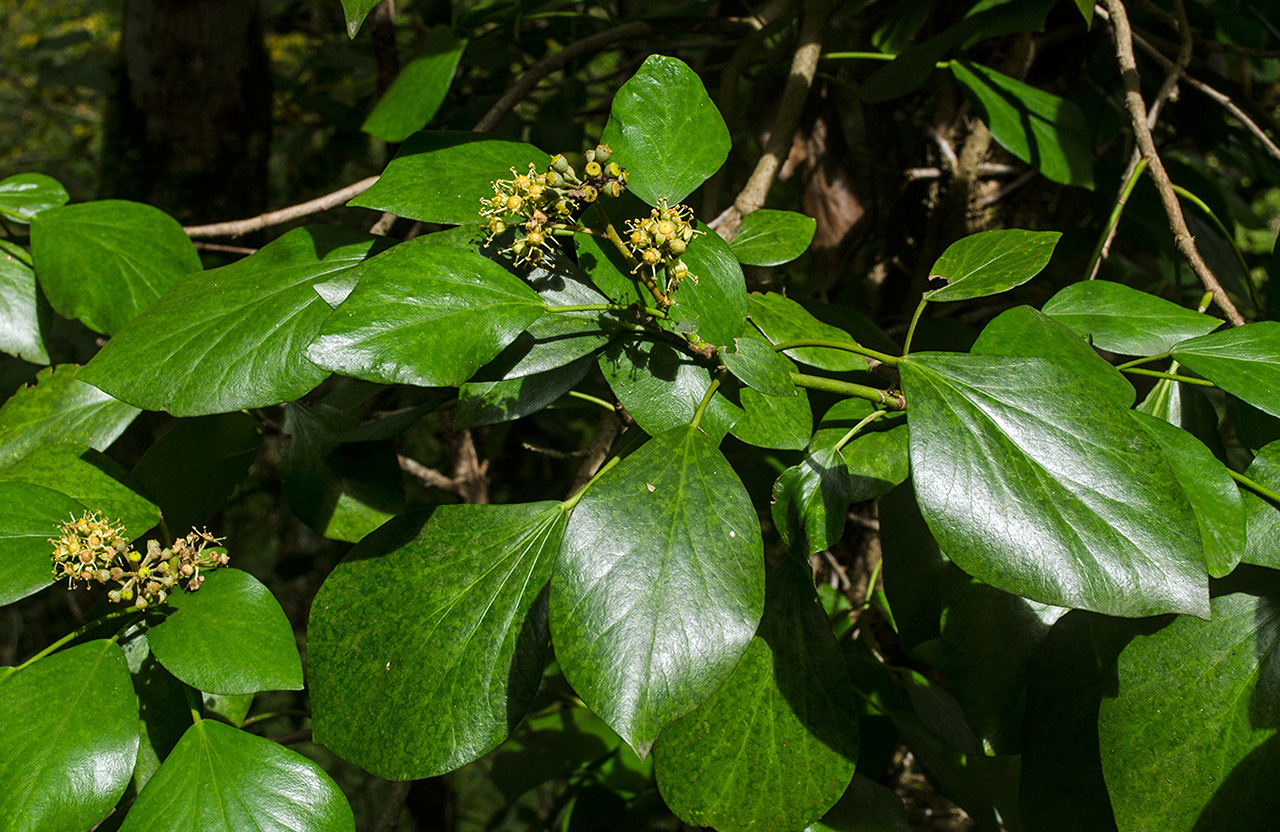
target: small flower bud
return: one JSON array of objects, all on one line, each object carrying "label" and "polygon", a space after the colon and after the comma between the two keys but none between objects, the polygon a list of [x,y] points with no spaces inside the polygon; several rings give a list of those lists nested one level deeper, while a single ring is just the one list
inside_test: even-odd
[{"label": "small flower bud", "polygon": [[584,170],[587,176],[592,178],[599,177],[602,172],[602,166],[597,161],[589,161],[586,165]]},{"label": "small flower bud", "polygon": [[567,159],[561,154],[557,154],[552,158],[551,165],[553,170],[561,174],[566,173],[569,169],[569,165]]},{"label": "small flower bud", "polygon": [[594,157],[595,161],[601,164],[608,164],[611,159],[611,148],[606,144],[599,144],[594,151]]},{"label": "small flower bud", "polygon": [[613,178],[625,181],[625,172],[621,166],[616,162],[610,162],[607,169],[609,176]]},{"label": "small flower bud", "polygon": [[132,589],[124,588],[119,591],[119,595],[120,599],[127,601],[133,599],[133,594]]},{"label": "small flower bud", "polygon": [[521,197],[513,194],[506,199],[505,204],[505,208],[512,213],[518,213],[523,204],[523,201]]},{"label": "small flower bud", "polygon": [[670,253],[677,257],[681,256],[686,250],[687,246],[686,242],[677,237],[668,241],[667,247]]},{"label": "small flower bud", "polygon": [[662,257],[659,251],[655,248],[649,248],[644,250],[642,255],[642,259],[645,265],[655,266],[662,261]]}]

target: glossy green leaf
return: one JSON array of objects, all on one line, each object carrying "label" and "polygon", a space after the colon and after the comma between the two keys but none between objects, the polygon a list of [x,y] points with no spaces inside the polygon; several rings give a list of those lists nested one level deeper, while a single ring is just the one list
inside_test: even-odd
[{"label": "glossy green leaf", "polygon": [[326,372],[308,361],[303,353],[330,311],[312,286],[354,266],[389,243],[385,239],[333,226],[315,226],[292,230],[250,256],[232,264],[182,280],[133,323],[114,337],[84,369],[84,379],[125,401],[148,410],[165,410],[177,416],[205,415],[276,404],[301,397],[326,377]]},{"label": "glossy green leaf", "polygon": [[[1280,506],[1245,489],[1242,498],[1245,513],[1246,543],[1242,558],[1243,562],[1280,570]],[[1275,441],[1261,448],[1244,473],[1249,479],[1276,493],[1280,493],[1280,441]]]},{"label": "glossy green leaf", "polygon": [[543,409],[568,392],[586,376],[594,364],[594,356],[586,355],[569,364],[537,374],[490,382],[472,382],[464,384],[459,388],[458,406],[455,415],[455,425],[459,428],[501,423],[522,418]]},{"label": "glossy green leaf", "polygon": [[780,536],[795,555],[802,558],[831,547],[843,536],[851,489],[849,472],[840,453],[831,447],[816,450],[797,465],[783,471],[773,486],[772,518]]},{"label": "glossy green leaf", "polygon": [[1093,131],[1080,108],[1074,103],[981,65],[952,60],[950,69],[979,115],[988,125],[996,142],[1018,158],[1038,169],[1047,179],[1064,184],[1093,188],[1092,160],[1094,141]]},{"label": "glossy green leaf", "polygon": [[22,482],[0,482],[0,606],[34,594],[55,582],[51,557],[53,547],[49,540],[57,536],[57,526],[74,517],[80,517],[87,508],[66,494],[35,484]]},{"label": "glossy green leaf", "polygon": [[78,376],[85,370],[75,365],[61,365],[39,371],[35,385],[20,389],[0,407],[0,467],[11,464],[41,445],[64,443],[78,443],[103,451],[124,431],[140,411],[81,381]]},{"label": "glossy green leaf", "polygon": [[284,746],[213,720],[205,719],[190,727],[128,812],[120,832],[239,832],[250,829],[260,832],[355,832],[353,812],[339,787],[319,765]]},{"label": "glossy green leaf", "polygon": [[42,211],[63,206],[68,202],[69,196],[64,187],[56,179],[40,173],[24,173],[7,177],[0,181],[0,216],[11,221],[21,223],[29,223],[32,217]]},{"label": "glossy green leaf", "polygon": [[512,169],[525,174],[530,163],[543,170],[549,161],[548,155],[529,144],[489,139],[483,134],[468,132],[430,131],[416,133],[407,139],[374,185],[348,203],[420,221],[459,225],[478,221],[482,200],[493,196],[492,181],[512,178]]},{"label": "glossy green leaf", "polygon": [[940,644],[943,597],[950,586],[970,580],[942,551],[921,514],[912,483],[905,483],[882,496],[878,502],[883,558],[884,590],[895,628],[905,650],[914,654],[930,642]]},{"label": "glossy green leaf", "polygon": [[758,266],[774,266],[789,262],[800,256],[808,248],[816,228],[816,219],[797,212],[767,209],[759,209],[748,214],[743,218],[738,232],[730,242],[730,248],[741,263]]},{"label": "glossy green leaf", "polygon": [[544,301],[527,284],[490,260],[465,251],[433,245],[429,236],[413,239],[378,256],[362,269],[359,283],[346,300],[331,313],[305,355],[319,366],[350,376],[383,383],[401,383],[429,387],[456,386],[466,381],[544,313]]},{"label": "glossy green leaf", "polygon": [[1211,577],[1220,578],[1230,573],[1240,561],[1245,545],[1245,515],[1239,489],[1223,464],[1216,459],[1210,450],[1190,433],[1163,420],[1137,411],[1130,411],[1130,415],[1162,449],[1197,518],[1207,568]]},{"label": "glossy green leaf", "polygon": [[[801,450],[808,444],[813,425],[813,418],[808,394],[801,392],[795,396],[772,396],[762,394],[751,388],[741,388],[739,395],[743,414],[734,422],[730,432],[743,442],[760,447],[790,450]],[[718,396],[713,401],[713,405],[718,404],[720,400]]]},{"label": "glossy green leaf", "polygon": [[[221,508],[235,487],[245,479],[263,441],[261,425],[252,415],[238,412],[182,420],[147,449],[131,473],[144,495],[160,506],[170,533],[184,534],[191,528],[204,524]],[[192,471],[198,471],[200,476],[192,476]]]},{"label": "glossy green leaf", "polygon": [[70,205],[42,211],[31,219],[31,243],[37,278],[53,308],[64,317],[81,319],[90,329],[114,335],[184,277],[203,268],[195,248],[176,220],[152,206],[117,200],[108,200]]},{"label": "glossy green leaf", "polygon": [[878,784],[860,773],[856,774],[842,797],[823,817],[806,828],[803,832],[911,832],[903,801],[893,790]]},{"label": "glossy green leaf", "polygon": [[[778,293],[753,293],[749,296],[748,313],[752,323],[774,344],[803,339],[818,339],[856,345],[856,341],[844,330],[821,322],[796,302]],[[834,372],[865,370],[869,365],[864,356],[836,348],[802,347],[785,351],[787,356],[798,362]]]},{"label": "glossy green leaf", "polygon": [[1280,609],[1274,594],[1259,596],[1239,593],[1212,599],[1212,621],[1180,617],[1154,634],[1136,637],[1119,656],[1117,693],[1103,697],[1098,720],[1103,769],[1119,829],[1202,830],[1264,830],[1273,823],[1280,804],[1274,776],[1280,753],[1276,735],[1280,697],[1277,636],[1280,632]]},{"label": "glossy green leaf", "polygon": [[1207,615],[1207,577],[1195,516],[1158,445],[1124,414],[1125,410],[1102,398],[1077,377],[1042,359],[917,352],[900,364],[908,409],[912,474],[921,509],[941,547],[964,571],[996,587],[1049,605],[1085,608],[1117,616],[1143,616],[1165,611]]},{"label": "glossy green leaf", "polygon": [[603,134],[603,141],[613,149],[613,158],[628,171],[627,188],[652,206],[664,199],[671,205],[676,205],[719,169],[727,157],[731,144],[728,129],[697,74],[680,60],[653,54],[615,95],[609,120]]},{"label": "glossy green leaf", "polygon": [[138,701],[132,686],[124,654],[114,642],[99,640],[79,644],[44,658],[0,682],[0,798],[0,831],[17,832],[28,830],[79,830],[92,828],[108,814],[127,787],[139,746]]},{"label": "glossy green leaf", "polygon": [[[647,340],[616,341],[600,354],[598,362],[606,381],[619,401],[640,427],[653,436],[690,423],[711,382],[710,372],[690,355],[678,351],[667,343]],[[742,411],[717,393],[711,400],[700,428],[717,443],[742,416]]]},{"label": "glossy green leaf", "polygon": [[716,449],[716,443],[695,428],[677,427],[649,441],[592,486],[574,509],[551,587],[551,623],[557,654],[567,679],[585,702],[643,756],[664,726],[696,708],[727,678],[747,648],[759,622],[764,599],[764,570],[758,521],[748,495],[734,471]]},{"label": "glossy green leaf", "polygon": [[700,222],[698,228],[704,232],[691,243],[682,258],[691,274],[673,294],[672,314],[685,314],[697,318],[696,332],[702,339],[716,346],[727,346],[746,329],[748,306],[744,276],[736,258],[725,241]]},{"label": "glossy green leaf", "polygon": [[0,350],[18,356],[31,363],[48,364],[50,360],[44,344],[44,333],[48,329],[50,316],[47,305],[41,302],[29,256],[22,248],[0,239]]},{"label": "glossy green leaf", "polygon": [[1171,349],[1175,359],[1233,395],[1273,416],[1280,417],[1280,321],[1263,321],[1232,328],[1179,343]]},{"label": "glossy green leaf", "polygon": [[807,559],[788,558],[771,571],[769,593],[759,631],[733,673],[707,701],[663,730],[655,749],[655,768],[659,788],[667,805],[686,822],[729,832],[737,830],[770,830],[790,832],[818,819],[842,796],[852,777],[857,756],[858,727],[853,708],[853,690],[836,642],[821,606],[817,604]]},{"label": "glossy green leaf", "polygon": [[721,350],[720,355],[726,367],[733,375],[753,389],[770,396],[796,396],[799,392],[790,377],[794,367],[789,361],[772,349],[769,343],[758,338],[744,337],[735,339],[731,348]]},{"label": "glossy green leaf", "polygon": [[401,143],[416,131],[421,129],[434,117],[445,97],[467,42],[465,38],[458,38],[449,26],[438,26],[428,35],[421,55],[404,66],[361,126],[362,131],[387,142]]},{"label": "glossy green leaf", "polygon": [[970,350],[973,354],[1036,357],[1043,358],[1081,377],[1118,405],[1128,409],[1133,405],[1136,395],[1134,388],[1124,376],[1094,350],[1083,337],[1057,321],[1028,306],[1018,306],[1001,313],[986,326]]},{"label": "glossy green leaf", "polygon": [[85,446],[74,444],[41,446],[16,463],[0,471],[0,482],[25,483],[59,491],[111,520],[123,523],[130,538],[140,537],[160,521],[160,509],[134,490],[128,483],[131,475],[120,464]]},{"label": "glossy green leaf", "polygon": [[445,773],[472,761],[496,747],[521,720],[539,686],[548,638],[545,589],[565,527],[565,511],[555,502],[496,506],[455,505],[439,507],[426,523],[422,513],[404,515],[363,540],[331,574],[313,603],[308,636],[309,668],[316,740],[372,772],[391,779],[413,779]]},{"label": "glossy green leaf", "polygon": [[172,676],[155,658],[150,650],[143,624],[134,624],[126,629],[118,642],[124,651],[139,704],[140,740],[137,761],[132,772],[131,785],[132,795],[126,795],[130,802],[152,777],[192,723],[189,698],[190,688]]},{"label": "glossy green leaf", "polygon": [[303,686],[302,669],[292,628],[279,603],[267,588],[250,574],[231,567],[203,572],[205,579],[197,591],[175,590],[168,598],[169,615],[148,627],[148,638],[153,654],[176,678],[199,690],[228,695],[252,693],[265,690],[300,690]]},{"label": "glossy green leaf", "polygon": [[1075,3],[1085,21],[1086,27],[1091,26],[1094,12],[1094,3],[1089,0],[1075,0]]},{"label": "glossy green leaf", "polygon": [[[841,450],[850,480],[850,498],[853,503],[881,496],[905,480],[910,472],[907,419],[903,413],[891,413],[865,426]],[[854,427],[872,414],[877,407],[865,399],[850,398],[838,402],[825,413],[812,437],[811,449],[815,450],[834,446]]]},{"label": "glossy green leaf", "polygon": [[926,292],[924,298],[936,302],[962,301],[1002,293],[1023,284],[1041,272],[1048,263],[1062,233],[1056,232],[1037,232],[1018,229],[1005,229],[982,232],[965,237],[949,246],[934,264],[930,272],[930,280],[942,279],[947,285]]},{"label": "glossy green leaf", "polygon": [[1206,334],[1221,324],[1219,320],[1125,285],[1109,281],[1093,280],[1072,284],[1055,294],[1042,308],[1043,313],[1088,339],[1098,348],[1126,355],[1154,355],[1169,351],[1178,342]]},{"label": "glossy green leaf", "polygon": [[296,402],[286,406],[283,430],[291,439],[280,460],[280,481],[284,497],[295,514],[312,529],[331,539],[356,542],[404,509],[405,497],[400,485],[400,472],[395,449],[389,441],[377,442],[343,443],[342,436],[358,427],[358,419],[321,404],[309,410]]},{"label": "glossy green leaf", "polygon": [[350,38],[354,38],[359,30],[363,22],[367,16],[380,0],[341,0],[345,16],[347,32]]}]

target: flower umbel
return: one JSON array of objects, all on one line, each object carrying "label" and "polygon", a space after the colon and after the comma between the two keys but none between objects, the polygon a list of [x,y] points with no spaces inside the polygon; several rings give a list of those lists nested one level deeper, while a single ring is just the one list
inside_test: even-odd
[{"label": "flower umbel", "polygon": [[627,228],[629,246],[639,261],[637,268],[649,267],[655,276],[659,265],[665,269],[667,277],[666,292],[674,291],[686,277],[691,277],[696,284],[697,278],[690,273],[686,264],[680,259],[695,236],[706,233],[695,228],[692,223],[693,211],[689,205],[680,204],[669,208],[665,200],[660,200],[658,207],[652,209],[649,217],[628,221]]}]

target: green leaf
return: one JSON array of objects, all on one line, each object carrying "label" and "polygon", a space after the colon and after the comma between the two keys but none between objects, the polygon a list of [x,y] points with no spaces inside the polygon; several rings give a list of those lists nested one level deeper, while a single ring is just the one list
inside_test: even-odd
[{"label": "green leaf", "polygon": [[46,304],[41,302],[29,256],[22,248],[0,239],[0,349],[35,364],[48,364],[50,360],[44,344],[44,334],[50,324],[50,315]]},{"label": "green leaf", "polygon": [[172,609],[164,619],[149,626],[147,635],[152,652],[171,674],[196,689],[224,695],[246,694],[266,690],[300,690],[303,686],[302,669],[292,628],[280,605],[268,589],[248,573],[230,567],[203,572],[204,580],[197,591],[175,590],[166,603]]},{"label": "green leaf", "polygon": [[[841,450],[850,480],[850,501],[858,502],[882,496],[906,479],[910,472],[907,419],[903,413],[893,413],[865,426]],[[837,402],[824,414],[809,446],[813,450],[833,447],[854,427],[874,412],[877,407],[867,400],[851,398]]]},{"label": "green leaf", "polygon": [[280,458],[280,481],[285,499],[298,517],[315,531],[332,539],[355,543],[404,509],[405,498],[400,486],[400,472],[394,447],[390,442],[343,443],[343,436],[358,427],[358,419],[321,404],[309,410],[296,402],[286,405],[283,431],[292,438]]},{"label": "green leaf", "polygon": [[1277,635],[1280,631],[1280,614],[1273,586],[1269,595],[1235,594],[1214,598],[1209,622],[1180,617],[1154,634],[1135,638],[1118,657],[1118,694],[1103,697],[1098,722],[1103,768],[1117,822],[1120,829],[1201,830],[1264,830],[1273,823],[1280,801],[1273,778],[1280,756],[1277,744]]},{"label": "green leaf", "polygon": [[1115,405],[1075,376],[1044,360],[918,352],[899,364],[909,409],[911,468],[921,509],[941,548],[966,572],[996,587],[1047,604],[1088,609],[1119,616],[1144,616],[1168,611],[1207,615],[1207,577],[1194,515],[1160,448]]},{"label": "green leaf", "polygon": [[924,298],[936,302],[962,301],[1002,293],[1025,283],[1043,270],[1048,263],[1061,236],[1061,232],[1036,232],[1017,229],[1006,229],[982,232],[965,237],[949,246],[932,266],[930,280],[941,278],[948,285],[926,292]]},{"label": "green leaf", "polygon": [[1178,342],[1208,333],[1221,324],[1219,320],[1125,285],[1100,279],[1072,284],[1057,293],[1042,308],[1043,313],[1090,340],[1093,345],[1101,349],[1127,355],[1154,355],[1169,351]]},{"label": "green leaf", "polygon": [[698,227],[705,233],[695,238],[682,258],[691,274],[673,295],[672,314],[690,314],[698,320],[696,331],[706,341],[717,346],[728,346],[746,327],[748,304],[744,277],[740,265],[726,242],[706,226],[699,222]]},{"label": "green leaf", "polygon": [[124,431],[140,411],[81,381],[78,376],[85,370],[75,365],[65,364],[38,372],[35,385],[20,389],[0,407],[0,467],[10,465],[39,446],[60,443],[78,443],[103,451]]},{"label": "green leaf", "polygon": [[602,140],[613,149],[613,158],[628,171],[627,188],[652,206],[664,199],[672,206],[680,202],[722,166],[732,145],[728,129],[697,74],[678,59],[653,54],[616,93]]},{"label": "green leaf", "polygon": [[770,396],[795,396],[800,392],[789,376],[794,369],[791,363],[772,349],[769,343],[758,338],[743,337],[734,339],[732,350],[721,350],[720,356],[728,370],[750,387]]},{"label": "green leaf", "polygon": [[362,269],[359,283],[346,300],[332,312],[306,353],[317,366],[369,381],[436,387],[456,386],[466,381],[544,313],[544,301],[525,283],[490,260],[465,251],[433,245],[429,236],[413,239],[378,256]]},{"label": "green leaf", "polygon": [[1247,324],[1178,343],[1171,351],[1175,359],[1233,395],[1273,416],[1280,417],[1280,322],[1267,321]]},{"label": "green leaf", "polygon": [[464,384],[459,388],[458,406],[455,415],[455,427],[465,428],[511,421],[530,415],[548,406],[570,390],[587,375],[594,363],[594,357],[588,354],[567,365],[537,374],[490,382],[472,382]]},{"label": "green leaf", "polygon": [[851,783],[839,801],[820,819],[806,828],[805,832],[910,832],[910,827],[903,802],[894,791],[871,780],[861,774],[855,774]]},{"label": "green leaf", "polygon": [[770,591],[759,630],[734,672],[706,702],[662,731],[654,752],[658,787],[667,805],[686,822],[730,832],[737,830],[772,830],[790,832],[818,819],[841,797],[853,776],[858,746],[858,723],[852,707],[853,692],[838,645],[815,595],[807,560],[788,558],[770,571]]},{"label": "green leaf", "polygon": [[1246,539],[1244,510],[1239,489],[1223,464],[1192,434],[1163,420],[1138,411],[1130,411],[1130,415],[1162,449],[1197,518],[1205,559],[1210,577],[1221,578],[1230,573],[1240,561]]},{"label": "green leaf", "polygon": [[202,269],[201,261],[191,241],[176,220],[152,206],[118,200],[106,200],[45,209],[31,219],[31,246],[37,277],[54,310],[67,318],[78,318],[95,331],[114,335],[183,277]]},{"label": "green leaf", "polygon": [[501,743],[520,721],[538,689],[548,637],[545,589],[565,527],[565,510],[556,502],[495,506],[457,505],[439,507],[426,523],[421,512],[401,516],[360,542],[329,576],[313,603],[308,635],[309,665],[316,740],[370,771],[388,779],[413,779],[441,774],[475,760]]},{"label": "green leaf", "polygon": [[[808,444],[813,425],[813,418],[808,395],[803,392],[793,397],[764,395],[751,388],[742,388],[739,393],[743,414],[734,421],[730,431],[736,438],[748,444],[766,448],[793,450],[801,450]],[[712,402],[713,407],[720,403],[719,394]]]},{"label": "green leaf", "polygon": [[74,517],[80,517],[86,509],[84,505],[63,493],[36,484],[21,482],[0,482],[0,606],[34,594],[55,582],[51,556],[53,549],[50,539],[57,536],[57,526]]},{"label": "green leaf", "polygon": [[[777,293],[751,293],[748,299],[748,313],[753,324],[774,344],[803,339],[817,339],[857,345],[855,341],[846,331],[821,322],[796,302]],[[804,347],[787,350],[785,354],[795,361],[833,372],[864,370],[869,366],[867,359],[858,354],[838,349],[814,347]]]},{"label": "green leaf", "polygon": [[1013,155],[1036,168],[1049,180],[1093,189],[1092,158],[1094,143],[1093,132],[1081,109],[1074,103],[1024,83],[987,67],[962,61],[950,61],[950,69],[980,116],[990,127],[992,138]]},{"label": "green leaf", "polygon": [[362,131],[385,141],[395,143],[402,142],[416,131],[421,129],[434,117],[445,97],[466,44],[467,39],[457,37],[450,26],[438,26],[428,35],[421,55],[402,68],[394,81],[381,98],[361,127]]},{"label": "green leaf", "polygon": [[[623,406],[642,429],[653,436],[690,423],[711,382],[710,373],[691,356],[664,342],[638,339],[613,343],[599,355],[598,363],[606,381]],[[742,411],[717,393],[712,400],[699,428],[717,444],[742,416]]]},{"label": "green leaf", "polygon": [[773,487],[772,517],[780,536],[795,555],[804,559],[816,552],[831,548],[843,535],[850,499],[851,486],[849,473],[839,452],[831,448],[822,448],[810,454],[799,464],[783,471]]},{"label": "green leaf", "polygon": [[275,404],[299,398],[327,376],[302,354],[330,310],[312,287],[355,265],[388,244],[386,239],[327,225],[292,230],[250,256],[228,266],[195,275],[179,282],[145,313],[111,340],[83,371],[85,379],[125,401],[148,410],[165,410],[177,416],[207,415]]},{"label": "green leaf", "polygon": [[737,233],[728,245],[740,263],[758,266],[775,266],[789,262],[804,253],[812,240],[816,227],[816,219],[797,212],[767,209],[758,209],[745,216]]},{"label": "green leaf", "polygon": [[54,178],[38,173],[24,173],[10,176],[0,181],[0,216],[17,223],[28,224],[31,218],[42,211],[63,206],[68,202],[69,196],[64,187]]},{"label": "green leaf", "polygon": [[345,17],[347,31],[350,38],[354,39],[364,20],[380,0],[341,0]]},{"label": "green leaf", "polygon": [[258,832],[355,832],[353,812],[339,787],[319,765],[277,743],[213,720],[203,719],[190,727],[129,810],[120,832],[240,832],[249,828]]},{"label": "green leaf", "polygon": [[986,326],[970,350],[973,354],[1036,357],[1043,358],[1079,376],[1121,407],[1128,408],[1133,405],[1136,395],[1134,388],[1124,376],[1094,350],[1083,337],[1057,321],[1028,306],[1018,306],[1001,313]]},{"label": "green leaf", "polygon": [[1086,27],[1091,27],[1094,11],[1094,3],[1090,0],[1075,0],[1075,3],[1085,21]]},{"label": "green leaf", "polygon": [[512,179],[512,168],[524,174],[531,163],[541,169],[548,164],[549,156],[530,144],[488,139],[485,135],[470,132],[433,131],[416,133],[407,139],[375,184],[347,204],[377,210],[420,221],[457,225],[477,222],[482,200],[493,196],[492,181]]},{"label": "green leaf", "polygon": [[557,654],[566,677],[584,701],[644,757],[663,726],[696,708],[728,677],[747,648],[759,622],[764,600],[763,554],[758,522],[749,495],[712,440],[696,429],[679,426],[649,441],[592,486],[574,509],[551,587],[551,623]]},{"label": "green leaf", "polygon": [[78,830],[92,828],[109,813],[128,785],[139,746],[138,704],[123,651],[112,641],[98,640],[79,644],[44,658],[0,682],[0,791],[0,830]]},{"label": "green leaf", "polygon": [[[1280,508],[1274,503],[1260,497],[1249,491],[1244,491],[1242,498],[1245,513],[1246,543],[1242,558],[1243,562],[1280,570]],[[1245,474],[1249,479],[1280,494],[1280,441],[1275,441],[1261,448],[1246,470]]]},{"label": "green leaf", "polygon": [[263,440],[261,426],[256,418],[245,413],[238,412],[182,420],[146,450],[131,474],[145,496],[159,505],[171,533],[181,534],[208,521],[223,505],[235,487],[244,480]]},{"label": "green leaf", "polygon": [[74,444],[41,446],[16,463],[0,471],[0,482],[26,483],[62,492],[91,510],[100,511],[106,518],[123,523],[129,538],[139,538],[160,521],[160,509],[134,490],[128,483],[131,475],[120,464],[85,446]]}]

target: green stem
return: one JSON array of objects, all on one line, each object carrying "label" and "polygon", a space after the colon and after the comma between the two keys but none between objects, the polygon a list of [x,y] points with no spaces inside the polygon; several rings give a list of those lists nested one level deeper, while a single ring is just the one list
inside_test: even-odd
[{"label": "green stem", "polygon": [[1280,506],[1280,494],[1275,491],[1264,486],[1252,479],[1244,475],[1228,469],[1228,472],[1232,478],[1245,487],[1259,495],[1270,500]]},{"label": "green stem", "polygon": [[1147,166],[1147,159],[1143,156],[1135,166],[1129,178],[1125,182],[1109,217],[1108,222],[1093,251],[1087,272],[1090,280],[1095,276],[1107,241],[1112,238],[1116,226],[1120,220],[1128,200],[1133,190]]},{"label": "green stem", "polygon": [[697,429],[713,396],[721,385],[722,381],[726,376],[726,372],[721,371],[711,383],[704,395],[694,415],[691,425],[692,428]]},{"label": "green stem", "polygon": [[876,584],[883,567],[883,558],[877,559],[877,561],[869,578],[866,592],[864,596],[863,608],[869,607],[873,598]]},{"label": "green stem", "polygon": [[616,413],[616,409],[613,404],[601,398],[582,392],[574,390],[569,390],[567,395],[596,405],[611,413]]},{"label": "green stem", "polygon": [[604,208],[598,200],[593,203],[593,207],[604,226],[605,234],[633,269],[633,274],[638,273],[640,279],[661,308],[670,307],[672,300],[656,284],[621,238]]},{"label": "green stem", "polygon": [[1203,214],[1207,216],[1231,247],[1244,274],[1249,274],[1249,268],[1239,247],[1236,242],[1234,237],[1206,203],[1193,193],[1173,183],[1172,188],[1175,193],[1198,207]]},{"label": "green stem", "polygon": [[875,411],[852,427],[835,445],[834,449],[838,452],[862,430],[865,426],[887,414],[887,410],[880,409]]},{"label": "green stem", "polygon": [[1208,387],[1217,387],[1214,383],[1208,380],[1195,378],[1168,373],[1137,368],[1127,368],[1124,372],[1156,378],[1182,382],[1194,385]]},{"label": "green stem", "polygon": [[897,357],[869,349],[851,341],[847,342],[823,339],[795,339],[774,344],[773,349],[778,352],[796,348],[809,347],[829,348],[856,353],[869,357],[890,365],[897,365],[901,359]]},{"label": "green stem", "polygon": [[[879,52],[847,51],[849,52],[831,52],[822,54],[821,58],[825,60],[872,60],[890,62],[898,56]],[[951,61],[939,61],[934,64],[937,69],[948,69]]]},{"label": "green stem", "polygon": [[798,386],[825,391],[848,397],[862,398],[882,405],[889,410],[899,411],[906,409],[906,403],[901,394],[859,384],[793,372],[790,376],[793,382]]},{"label": "green stem", "polygon": [[199,724],[203,719],[196,701],[193,688],[187,685],[183,685],[185,695],[190,713],[194,724]]},{"label": "green stem", "polygon": [[546,226],[554,236],[571,236],[575,234],[583,234],[600,238],[607,238],[607,233],[584,226],[576,225],[555,224]]},{"label": "green stem", "polygon": [[[634,307],[630,305],[618,304],[585,304],[564,306],[544,304],[544,309],[547,313],[556,314],[565,314],[575,312],[606,311],[611,312],[624,312],[631,311]],[[668,316],[664,310],[648,307],[638,307],[647,316],[665,318]]]},{"label": "green stem", "polygon": [[1170,357],[1170,352],[1165,352],[1160,354],[1148,357],[1135,359],[1118,365],[1116,365],[1116,369],[1122,371],[1144,364],[1166,359]]},{"label": "green stem", "polygon": [[[141,619],[141,615],[131,609],[112,612],[87,623],[76,630],[55,641],[14,668],[14,672],[22,669],[55,651],[59,648],[84,634],[90,630],[99,626],[106,621],[128,616],[134,616]],[[119,638],[119,632],[112,639]]]},{"label": "green stem", "polygon": [[903,354],[908,355],[918,322],[921,317],[923,311],[928,302],[927,298],[922,298],[913,314],[906,337]]},{"label": "green stem", "polygon": [[294,716],[311,717],[310,711],[293,709],[295,710],[285,710],[265,712],[245,719],[238,727],[245,728],[256,723],[280,717]]},{"label": "green stem", "polygon": [[600,469],[577,493],[560,504],[563,510],[568,511],[572,510],[589,489],[603,476],[620,462],[620,457],[614,457],[607,462]]}]

